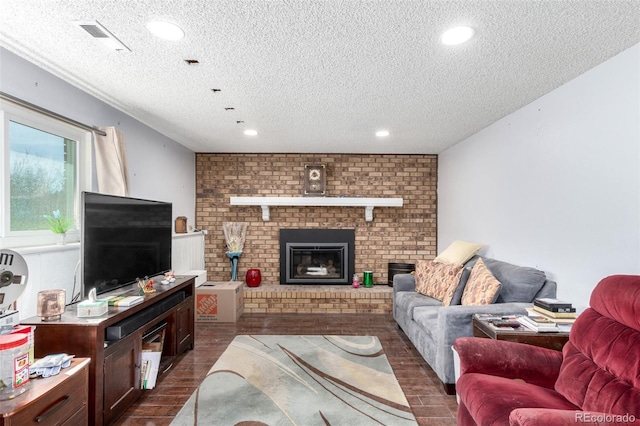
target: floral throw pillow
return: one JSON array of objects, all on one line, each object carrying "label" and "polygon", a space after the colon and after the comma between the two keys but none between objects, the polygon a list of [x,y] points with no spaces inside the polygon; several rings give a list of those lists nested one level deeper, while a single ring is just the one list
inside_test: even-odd
[{"label": "floral throw pillow", "polygon": [[473,267],[462,296],[461,305],[487,305],[493,303],[497,298],[502,285],[493,275],[480,258]]},{"label": "floral throw pillow", "polygon": [[416,291],[420,293],[441,301],[444,306],[448,306],[459,283],[463,268],[462,265],[457,265],[440,263],[429,261],[418,261],[415,268]]}]

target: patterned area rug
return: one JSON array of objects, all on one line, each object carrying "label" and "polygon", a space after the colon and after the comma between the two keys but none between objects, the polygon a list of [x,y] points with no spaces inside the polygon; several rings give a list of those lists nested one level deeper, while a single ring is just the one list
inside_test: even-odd
[{"label": "patterned area rug", "polygon": [[175,418],[171,425],[297,425],[301,426],[320,425],[417,425],[408,403],[390,366],[377,337],[372,336],[270,335],[242,335],[235,338],[211,369],[204,380]]}]

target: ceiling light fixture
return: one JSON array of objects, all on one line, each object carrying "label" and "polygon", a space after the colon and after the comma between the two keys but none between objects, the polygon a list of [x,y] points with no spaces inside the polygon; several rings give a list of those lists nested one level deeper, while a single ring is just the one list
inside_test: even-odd
[{"label": "ceiling light fixture", "polygon": [[248,136],[257,136],[258,134],[259,133],[255,130],[251,129],[246,129],[248,130],[244,130],[244,134]]},{"label": "ceiling light fixture", "polygon": [[165,21],[151,21],[146,24],[148,30],[154,35],[162,39],[174,41],[182,39],[185,35],[183,30],[180,27],[173,23]]},{"label": "ceiling light fixture", "polygon": [[459,26],[450,29],[444,32],[441,36],[441,42],[446,45],[456,45],[461,44],[467,41],[472,38],[475,32],[474,29],[468,26]]},{"label": "ceiling light fixture", "polygon": [[379,131],[378,131],[374,134],[378,137],[384,137],[389,136],[390,132],[386,130],[381,130]]},{"label": "ceiling light fixture", "polygon": [[132,51],[101,24],[97,21],[72,21],[72,23],[83,29],[93,37],[101,42],[110,49],[118,51]]}]

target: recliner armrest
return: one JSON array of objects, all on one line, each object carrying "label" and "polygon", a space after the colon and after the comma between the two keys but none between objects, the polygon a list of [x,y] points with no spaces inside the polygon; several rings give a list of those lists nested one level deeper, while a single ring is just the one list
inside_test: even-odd
[{"label": "recliner armrest", "polygon": [[520,379],[526,382],[553,389],[559,373],[562,362],[562,352],[521,343],[473,337],[462,337],[455,340],[453,346],[460,358],[460,376],[469,373],[479,373],[514,379]]},{"label": "recliner armrest", "polygon": [[632,425],[640,425],[640,420],[631,415],[620,415],[605,413],[553,409],[542,408],[518,408],[510,412],[509,419],[510,426],[537,426],[541,425],[550,426],[574,426],[577,424],[599,424],[627,426]]}]

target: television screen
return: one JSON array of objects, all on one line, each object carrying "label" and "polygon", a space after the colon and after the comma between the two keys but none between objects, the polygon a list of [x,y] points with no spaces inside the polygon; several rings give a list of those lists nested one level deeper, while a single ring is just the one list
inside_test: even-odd
[{"label": "television screen", "polygon": [[137,278],[152,277],[171,270],[172,218],[172,204],[170,203],[101,194],[83,191],[82,198],[81,256],[82,286],[82,295],[85,299],[92,288],[99,294],[135,283]]}]

